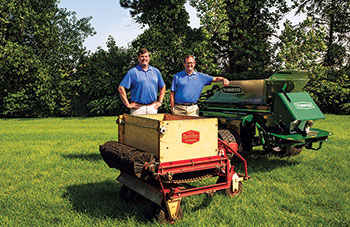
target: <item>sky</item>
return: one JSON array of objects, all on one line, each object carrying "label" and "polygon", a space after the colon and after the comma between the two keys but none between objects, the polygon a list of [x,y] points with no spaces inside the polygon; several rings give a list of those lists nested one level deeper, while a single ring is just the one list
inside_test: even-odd
[{"label": "sky", "polygon": [[[88,50],[94,52],[97,48],[99,46],[106,50],[106,43],[109,35],[113,36],[116,41],[117,46],[125,47],[140,34],[143,32],[140,25],[134,22],[130,15],[129,10],[122,8],[119,4],[119,0],[60,0],[59,7],[62,8],[67,8],[67,10],[76,12],[76,16],[78,19],[91,16],[90,23],[97,33],[95,35],[86,39],[84,44]],[[199,28],[200,23],[195,10],[187,2],[186,9],[189,13],[190,17],[190,27]],[[301,21],[303,17],[295,17],[293,12],[286,16],[295,24]]]},{"label": "sky", "polygon": [[[67,10],[76,12],[76,16],[78,19],[91,16],[93,17],[90,21],[90,23],[97,33],[92,37],[88,37],[85,41],[85,45],[88,50],[95,51],[98,46],[100,46],[106,50],[106,43],[109,35],[113,36],[116,41],[117,46],[121,46],[125,47],[140,34],[143,32],[140,25],[134,22],[130,15],[129,10],[122,8],[119,4],[119,0],[61,0],[59,4],[59,8],[67,8]],[[186,4],[186,8],[190,14],[190,19],[191,21],[190,26],[195,27],[199,27],[199,19],[195,16],[196,12],[189,4]]]}]

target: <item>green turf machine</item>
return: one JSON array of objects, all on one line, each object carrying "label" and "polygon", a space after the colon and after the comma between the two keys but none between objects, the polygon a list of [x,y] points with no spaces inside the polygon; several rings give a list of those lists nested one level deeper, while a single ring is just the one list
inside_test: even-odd
[{"label": "green turf machine", "polygon": [[309,81],[307,72],[301,71],[283,71],[274,74],[267,79],[251,80],[240,80],[230,81],[229,86],[223,88],[222,83],[215,83],[204,88],[201,98],[202,101],[200,115],[206,117],[215,117],[219,118],[219,138],[227,141],[236,144],[239,152],[251,152],[254,146],[262,146],[265,152],[276,152],[282,155],[295,155],[300,153],[303,148],[318,150],[331,133],[317,128],[313,128],[315,121],[319,119],[325,119],[324,115],[308,93],[302,91],[304,87]]}]

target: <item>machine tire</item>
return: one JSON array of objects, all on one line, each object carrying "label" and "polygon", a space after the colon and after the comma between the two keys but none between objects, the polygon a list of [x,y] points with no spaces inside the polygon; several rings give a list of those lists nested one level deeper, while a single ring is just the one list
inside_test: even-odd
[{"label": "machine tire", "polygon": [[242,192],[242,182],[239,182],[238,187],[238,189],[234,192],[232,191],[232,187],[225,189],[225,195],[228,197],[232,197],[239,196]]},{"label": "machine tire", "polygon": [[135,202],[139,204],[143,202],[144,201],[144,197],[140,195],[131,189],[124,185],[123,184],[119,192],[119,195],[121,199],[127,202]]},{"label": "machine tire", "polygon": [[[155,219],[156,219],[158,223],[163,224],[170,223],[170,220],[168,212],[165,206],[165,205],[161,206],[157,206],[155,210]],[[178,216],[176,221],[182,220],[183,218],[183,210],[180,204],[179,207]]]},{"label": "machine tire", "polygon": [[300,154],[303,149],[303,146],[291,146],[287,147],[279,148],[281,147],[270,148],[265,152],[270,153],[281,156],[281,157],[290,156],[295,156]]},{"label": "machine tire", "polygon": [[125,187],[127,188],[127,191],[126,191],[124,199],[128,202],[130,202],[138,204],[143,204],[147,201],[146,198],[139,194],[133,190],[129,188]]},{"label": "machine tire", "polygon": [[134,202],[135,200],[136,192],[132,190],[129,188],[128,189],[128,190],[126,194],[126,200],[129,202]]},{"label": "machine tire", "polygon": [[158,223],[162,224],[166,224],[169,220],[169,216],[165,206],[158,206],[155,211],[155,218]]},{"label": "machine tire", "polygon": [[147,201],[147,199],[143,196],[140,194],[135,192],[135,197],[134,195],[133,201],[137,204],[145,204]]},{"label": "machine tire", "polygon": [[149,200],[148,199],[145,205],[145,209],[144,213],[147,219],[153,219],[155,216],[155,212],[156,210],[159,206],[151,201]]},{"label": "machine tire", "polygon": [[[231,197],[238,196],[242,193],[242,182],[239,182],[238,191],[237,189],[234,193],[232,190],[232,187],[228,188],[224,190],[221,191],[224,192],[227,197]],[[217,180],[216,184],[225,182],[225,176],[220,176]]]},{"label": "machine tire", "polygon": [[219,128],[218,131],[218,137],[223,140],[229,142],[227,143],[236,142],[238,145],[238,153],[242,153],[243,151],[243,145],[241,137],[239,136],[237,132],[232,129],[228,128]]},{"label": "machine tire", "polygon": [[[269,150],[271,154],[272,153],[278,155],[282,157],[289,156],[295,156],[300,154],[303,149],[303,147],[301,146],[290,146],[288,147],[284,147],[278,151],[279,150],[275,150],[272,148]],[[277,146],[276,148],[278,148]]]},{"label": "machine tire", "polygon": [[289,148],[289,153],[288,151],[287,155],[292,156],[299,155],[301,152],[303,148],[304,147],[300,147],[292,146]]},{"label": "machine tire", "polygon": [[128,187],[127,187],[124,185],[123,184],[119,191],[119,196],[122,200],[126,201],[127,199],[127,192],[129,191]]}]

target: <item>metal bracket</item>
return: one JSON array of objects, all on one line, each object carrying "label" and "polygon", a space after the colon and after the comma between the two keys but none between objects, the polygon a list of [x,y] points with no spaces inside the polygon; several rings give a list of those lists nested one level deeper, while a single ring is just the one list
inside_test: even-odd
[{"label": "metal bracket", "polygon": [[233,192],[239,189],[239,182],[243,180],[236,174],[238,173],[234,173],[232,176],[232,190]]},{"label": "metal bracket", "polygon": [[166,207],[171,220],[177,220],[180,206],[181,198],[177,198],[179,199],[172,199],[165,201]]},{"label": "metal bracket", "polygon": [[167,127],[163,125],[162,125],[159,130],[159,132],[163,135],[168,131]]}]

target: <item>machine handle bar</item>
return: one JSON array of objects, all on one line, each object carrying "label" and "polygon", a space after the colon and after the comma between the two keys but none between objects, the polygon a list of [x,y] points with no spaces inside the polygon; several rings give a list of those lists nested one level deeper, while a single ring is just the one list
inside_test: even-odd
[{"label": "machine handle bar", "polygon": [[219,144],[221,143],[225,148],[225,149],[229,150],[241,159],[244,164],[245,174],[244,179],[246,180],[250,178],[248,175],[247,166],[247,161],[235,150],[230,147],[228,143],[224,141],[219,138],[218,139]]}]

